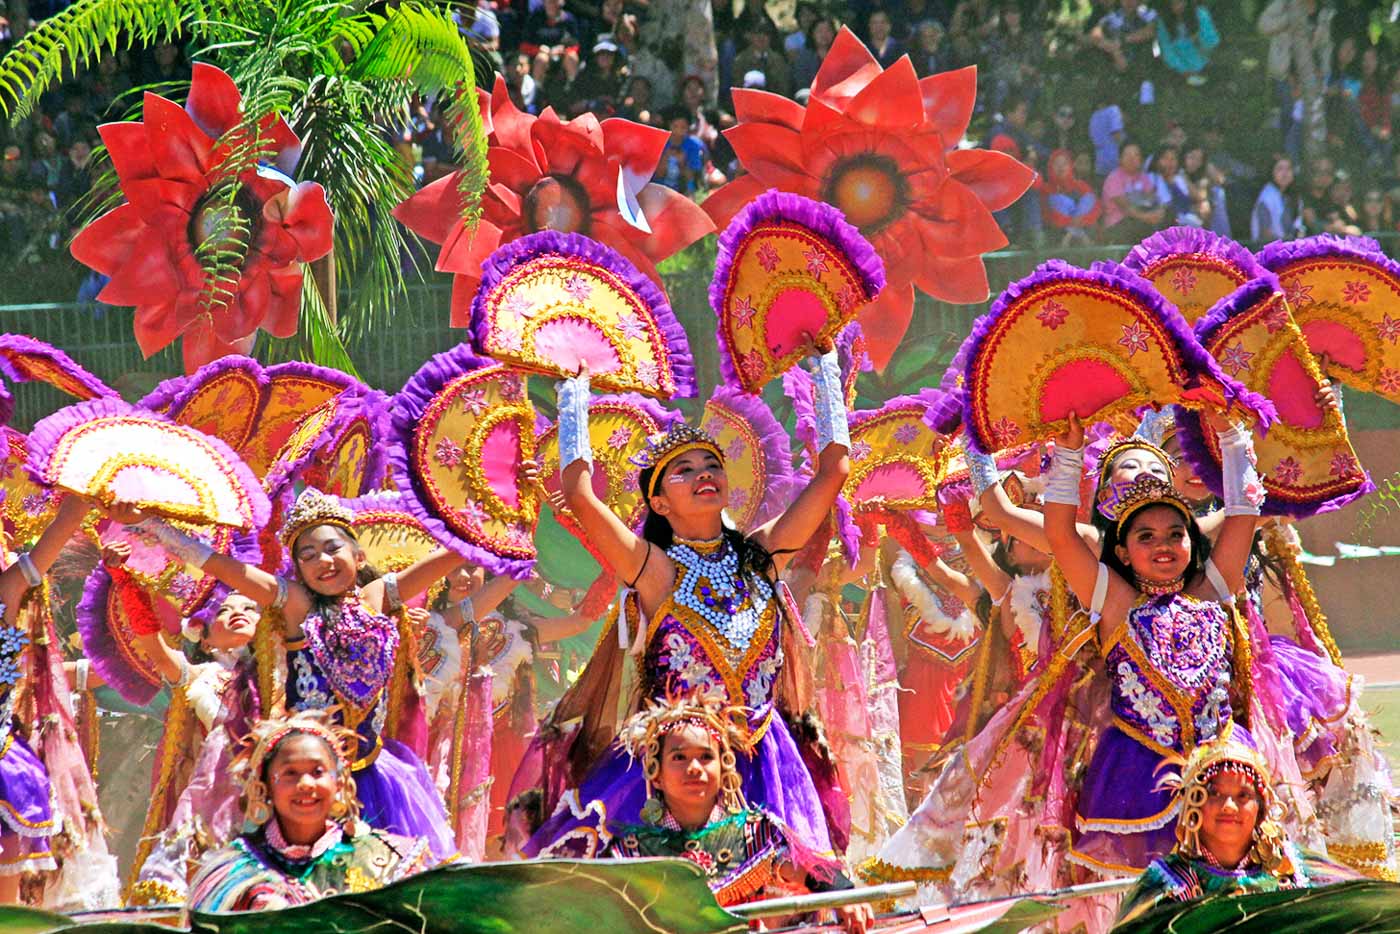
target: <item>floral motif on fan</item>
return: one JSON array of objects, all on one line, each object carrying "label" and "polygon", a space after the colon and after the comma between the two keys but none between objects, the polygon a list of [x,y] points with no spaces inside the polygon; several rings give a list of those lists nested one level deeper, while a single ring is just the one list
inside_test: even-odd
[{"label": "floral motif on fan", "polygon": [[1123,260],[1123,265],[1148,280],[1159,293],[1176,307],[1189,324],[1194,325],[1219,302],[1237,289],[1267,271],[1250,251],[1231,240],[1200,228],[1173,227],[1150,236],[1134,247]]},{"label": "floral motif on fan", "polygon": [[[139,707],[152,703],[165,684],[152,659],[138,643],[127,608],[129,603],[121,598],[121,590],[115,585],[110,571],[100,563],[87,577],[75,614],[77,631],[81,640],[83,656],[91,661],[93,669],[106,685],[112,688],[126,701]],[[180,638],[180,615],[169,601],[153,600],[151,605],[164,633],[176,640]]]},{"label": "floral motif on fan", "polygon": [[536,556],[533,534],[540,507],[539,487],[520,483],[521,463],[535,458],[535,411],[528,398],[523,375],[473,353],[463,344],[428,361],[394,399],[392,411],[393,439],[389,454],[394,477],[411,510],[438,542],[491,572],[522,577],[528,574]]},{"label": "floral motif on fan", "polygon": [[[67,354],[42,341],[20,334],[0,334],[0,373],[9,381],[15,383],[37,381],[46,383],[82,401],[100,397],[114,397],[119,395],[102,381],[72,360]],[[6,388],[0,410],[0,423],[7,422],[12,411],[13,403]]]},{"label": "floral motif on fan", "polygon": [[[1351,446],[1341,413],[1320,407],[1315,399],[1324,379],[1300,329],[1289,314],[1278,279],[1269,273],[1241,288],[1197,324],[1197,335],[1226,371],[1272,402],[1279,416],[1267,433],[1254,439],[1256,461],[1266,493],[1263,512],[1301,517],[1337,509],[1374,488]],[[1181,448],[1198,474],[1218,496],[1222,488],[1218,437],[1194,412],[1181,411],[1177,418]]]},{"label": "floral motif on fan", "polygon": [[1050,438],[1062,431],[1072,410],[1084,421],[1118,422],[1121,431],[1130,431],[1143,406],[1241,403],[1267,421],[1272,407],[1225,374],[1195,338],[1180,314],[1143,280],[1119,266],[1101,263],[1086,271],[1052,259],[1023,280],[1009,286],[975,327],[960,355],[966,360],[963,385],[952,392],[961,394],[967,438],[974,449],[993,452]]},{"label": "floral motif on fan", "polygon": [[542,231],[513,241],[493,252],[483,265],[481,286],[473,302],[471,330],[475,346],[496,360],[529,372],[560,378],[573,376],[586,366],[594,388],[607,392],[636,392],[662,399],[694,396],[693,364],[685,333],[661,290],[615,250],[581,235]]},{"label": "floral motif on fan", "polygon": [[878,409],[853,412],[850,416],[851,450],[851,471],[843,490],[844,495],[858,509],[873,500],[880,500],[883,508],[896,510],[929,509],[937,506],[938,489],[951,458],[946,438],[932,430],[923,420],[928,403],[923,396],[904,396],[891,399]]},{"label": "floral motif on fan", "polygon": [[721,368],[727,381],[755,394],[770,381],[784,373],[807,352],[811,342],[833,342],[864,306],[875,299],[885,285],[883,262],[857,230],[846,222],[839,211],[828,205],[796,195],[769,190],[744,208],[721,233],[715,272],[710,285],[710,303],[716,315]]},{"label": "floral motif on fan", "polygon": [[37,423],[30,436],[27,469],[40,483],[90,496],[107,506],[119,499],[167,518],[202,524],[226,525],[245,530],[262,526],[269,519],[270,503],[253,475],[232,450],[220,440],[113,398],[90,400],[62,409]]},{"label": "floral motif on fan", "polygon": [[[638,483],[638,469],[630,459],[642,450],[649,436],[664,432],[680,420],[680,415],[665,409],[654,401],[635,394],[623,396],[599,396],[590,401],[588,421],[593,460],[591,480],[595,494],[630,528],[636,528],[642,519],[645,504]],[[560,492],[558,438],[558,426],[555,422],[537,437],[537,458],[544,487],[551,494]],[[555,518],[588,547],[587,535],[567,511],[556,511]]]},{"label": "floral motif on fan", "polygon": [[1376,241],[1355,237],[1341,238],[1323,235],[1302,240],[1270,244],[1260,252],[1260,261],[1280,278],[1289,310],[1315,356],[1326,356],[1328,373],[1353,388],[1378,394],[1393,402],[1400,402],[1400,265],[1384,255]]},{"label": "floral motif on fan", "polygon": [[4,493],[0,504],[8,550],[16,551],[33,540],[53,521],[60,498],[58,492],[35,483],[25,467],[29,456],[29,441],[26,435],[8,427],[2,427],[0,432],[5,448],[4,457],[0,461],[0,493]]},{"label": "floral motif on fan", "polygon": [[231,356],[206,365],[184,380],[185,384],[171,402],[167,413],[172,421],[190,426],[222,440],[234,450],[241,452],[245,450],[257,431],[266,400],[269,379],[264,369],[257,361],[247,357]]},{"label": "floral motif on fan", "polygon": [[348,389],[364,387],[357,380],[340,371],[299,362],[291,362],[267,367],[268,384],[265,403],[260,414],[256,430],[242,451],[245,460],[258,476],[265,477],[291,435],[310,413]]},{"label": "floral motif on fan", "polygon": [[728,513],[737,529],[750,531],[773,518],[789,505],[793,494],[791,439],[762,399],[729,386],[720,386],[705,406],[701,422],[702,429],[714,438],[725,455],[725,470],[729,483]]}]

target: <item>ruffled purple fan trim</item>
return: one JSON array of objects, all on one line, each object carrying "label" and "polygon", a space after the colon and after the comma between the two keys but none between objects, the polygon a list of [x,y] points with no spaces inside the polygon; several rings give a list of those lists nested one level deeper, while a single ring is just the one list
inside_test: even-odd
[{"label": "ruffled purple fan trim", "polygon": [[[1226,403],[1240,405],[1250,410],[1265,428],[1276,419],[1276,411],[1268,400],[1250,391],[1224,372],[1196,338],[1190,327],[1177,309],[1154,289],[1149,282],[1130,270],[1116,263],[1096,262],[1087,271],[1056,258],[1044,263],[1030,275],[1008,286],[996,300],[987,314],[975,322],[967,343],[966,366],[969,370],[996,321],[1025,294],[1045,283],[1072,279],[1122,291],[1147,308],[1163,326],[1175,349],[1182,358],[1190,385],[1197,385],[1202,375],[1221,385]],[[964,420],[970,445],[976,450],[990,452],[996,449],[990,439],[982,438],[971,416],[971,399],[963,392]]]},{"label": "ruffled purple fan trim", "polygon": [[[85,401],[60,409],[36,423],[28,439],[29,457],[24,467],[37,482],[45,486],[44,474],[57,445],[67,431],[100,418],[128,416],[153,420],[191,431],[187,426],[176,426],[163,414],[139,408],[114,396]],[[201,439],[210,445],[216,454],[227,462],[235,479],[242,487],[249,501],[253,527],[260,528],[268,522],[270,515],[270,502],[262,486],[249,468],[227,444],[219,438],[200,434]]]},{"label": "ruffled purple fan trim", "polygon": [[118,393],[109,387],[104,382],[74,361],[64,352],[47,343],[22,334],[7,333],[0,335],[0,374],[10,381],[16,383],[28,382],[31,378],[17,370],[8,358],[8,351],[42,357],[83,385],[95,398],[118,397]]},{"label": "ruffled purple fan trim", "polygon": [[387,455],[385,451],[391,430],[388,412],[389,398],[384,393],[357,385],[341,392],[333,399],[336,409],[329,423],[323,428],[317,441],[298,459],[274,464],[264,482],[268,490],[280,491],[288,488],[299,479],[307,466],[322,454],[325,446],[333,441],[356,419],[366,417],[370,427],[371,437],[366,464],[366,472],[363,489],[374,489],[380,485],[387,467]]},{"label": "ruffled purple fan trim", "polygon": [[967,361],[974,345],[974,337],[982,326],[987,314],[975,318],[968,334],[961,343],[940,380],[938,389],[942,396],[932,398],[929,409],[925,416],[926,423],[940,434],[951,435],[961,426],[965,402],[965,392],[959,383],[965,373]]},{"label": "ruffled purple fan trim", "polygon": [[387,454],[391,474],[409,512],[418,518],[430,535],[442,545],[491,573],[522,579],[528,577],[535,564],[534,559],[519,559],[502,556],[458,536],[428,506],[420,491],[418,478],[409,456],[414,432],[436,393],[456,377],[495,364],[491,358],[475,354],[469,344],[463,343],[448,351],[435,355],[420,368],[393,399],[391,406],[391,441]]},{"label": "ruffled purple fan trim", "polygon": [[[192,398],[211,381],[217,377],[234,370],[242,371],[252,377],[258,388],[259,394],[258,403],[259,411],[254,420],[254,425],[266,401],[266,391],[270,381],[263,366],[253,358],[236,355],[229,355],[206,364],[184,379],[181,385],[169,400],[168,413],[172,419],[178,420],[179,415]],[[156,388],[158,392],[174,380],[168,380]]]},{"label": "ruffled purple fan trim", "polygon": [[475,347],[483,347],[490,328],[485,309],[486,297],[518,264],[541,255],[558,254],[577,257],[604,267],[621,277],[646,305],[660,330],[663,343],[667,346],[677,398],[690,398],[696,395],[694,363],[687,336],[662,289],[618,252],[605,245],[580,234],[545,230],[513,240],[494,251],[482,264],[480,285],[473,300],[469,330]]},{"label": "ruffled purple fan trim", "polygon": [[1202,228],[1176,226],[1153,234],[1132,248],[1122,262],[1124,267],[1140,273],[1164,257],[1183,254],[1203,254],[1220,258],[1234,265],[1250,280],[1267,272],[1252,252],[1234,241]]},{"label": "ruffled purple fan trim", "polygon": [[[886,280],[883,262],[877,252],[855,227],[847,223],[842,212],[833,206],[794,194],[770,189],[752,201],[731,220],[719,237],[715,271],[709,287],[709,300],[717,319],[721,318],[723,306],[738,248],[759,223],[771,220],[783,220],[801,225],[827,240],[848,259],[871,301],[883,290]],[[743,386],[734,368],[722,327],[716,327],[722,379],[737,388]]]},{"label": "ruffled purple fan trim", "polygon": [[123,656],[108,621],[108,604],[113,581],[108,570],[100,563],[85,580],[81,597],[75,612],[76,626],[80,636],[84,656],[90,660],[92,667],[107,685],[117,692],[123,700],[136,706],[143,707],[150,703],[161,690],[160,678],[143,674],[131,665]]},{"label": "ruffled purple fan trim", "polygon": [[853,321],[839,334],[835,342],[841,371],[843,375],[853,373],[874,372],[873,362],[864,349],[863,334],[859,321]]},{"label": "ruffled purple fan trim", "polygon": [[834,515],[837,537],[841,546],[843,556],[850,567],[854,568],[859,562],[861,533],[853,518],[853,508],[844,495],[838,495],[835,502]]},{"label": "ruffled purple fan trim", "polygon": [[661,431],[667,431],[685,419],[683,413],[668,408],[655,399],[635,392],[628,392],[593,396],[591,405],[606,401],[621,402],[640,409],[657,422]]},{"label": "ruffled purple fan trim", "polygon": [[749,394],[723,383],[716,390],[711,399],[732,410],[747,421],[759,439],[767,471],[762,497],[754,519],[754,525],[761,525],[785,510],[795,496],[795,481],[792,465],[791,439],[761,397]]},{"label": "ruffled purple fan trim", "polygon": [[1194,330],[1202,345],[1208,344],[1222,326],[1233,318],[1282,290],[1279,280],[1272,272],[1264,270],[1260,276],[1240,286],[1217,302],[1209,311],[1196,322]]},{"label": "ruffled purple fan trim", "polygon": [[1312,237],[1289,241],[1276,241],[1263,248],[1257,255],[1261,264],[1271,271],[1277,272],[1285,266],[1300,260],[1323,257],[1342,257],[1374,263],[1385,269],[1391,275],[1400,276],[1400,265],[1388,257],[1374,239],[1363,237],[1344,237],[1328,234],[1321,234]]},{"label": "ruffled purple fan trim", "polygon": [[13,415],[15,404],[14,398],[8,387],[0,382],[0,425],[7,425]]}]

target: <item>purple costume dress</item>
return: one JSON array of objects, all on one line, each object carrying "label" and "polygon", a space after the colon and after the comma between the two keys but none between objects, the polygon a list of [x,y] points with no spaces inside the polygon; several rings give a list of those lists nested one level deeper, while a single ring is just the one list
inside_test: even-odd
[{"label": "purple costume dress", "polygon": [[1158,770],[1166,757],[1187,755],[1196,744],[1214,739],[1225,730],[1244,730],[1234,722],[1230,694],[1234,640],[1231,616],[1221,604],[1180,593],[1140,599],[1109,644],[1102,647],[1111,684],[1110,707],[1114,719],[1100,739],[1087,770],[1077,806],[1077,835],[1069,859],[1108,874],[1137,874],[1174,847],[1177,808],[1169,791],[1157,787],[1162,775]]},{"label": "purple costume dress", "polygon": [[[23,738],[14,731],[13,708],[24,669],[24,655],[30,639],[23,629],[13,626],[0,626],[0,709],[0,840],[7,850],[0,859],[0,876],[36,871],[55,870],[57,866],[50,849],[50,839],[61,829],[51,802],[51,786],[46,768]],[[0,603],[0,616],[5,608]]]},{"label": "purple costume dress", "polygon": [[339,715],[346,727],[356,730],[359,740],[356,760],[352,765],[362,817],[372,827],[402,836],[426,840],[437,862],[451,857],[456,849],[443,803],[422,760],[404,744],[383,736],[399,639],[398,627],[393,620],[366,607],[355,592],[335,603],[317,605],[302,623],[304,639],[287,642],[287,704],[292,710],[327,709],[339,704]]},{"label": "purple costume dress", "polygon": [[[774,692],[784,661],[780,638],[783,621],[779,595],[766,579],[739,574],[738,557],[726,541],[713,548],[676,543],[665,551],[678,568],[675,589],[650,620],[642,662],[641,696],[657,698],[699,690],[722,694],[727,704],[746,708],[753,752],[735,751],[747,805],[765,810],[784,826],[796,861],[805,868],[834,865],[835,858],[821,800],[795,739],[774,703]],[[586,859],[601,854],[613,837],[607,827],[640,824],[647,793],[642,767],[616,748],[593,767],[579,788],[566,791],[557,808],[525,846],[525,854]]]}]

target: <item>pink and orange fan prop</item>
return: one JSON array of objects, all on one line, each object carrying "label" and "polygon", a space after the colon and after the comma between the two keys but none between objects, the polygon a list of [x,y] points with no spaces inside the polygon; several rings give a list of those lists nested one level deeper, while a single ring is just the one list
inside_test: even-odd
[{"label": "pink and orange fan prop", "polygon": [[1259,252],[1260,262],[1279,277],[1289,309],[1315,357],[1326,356],[1328,373],[1351,387],[1400,403],[1400,265],[1384,255],[1376,241],[1365,238],[1322,235],[1302,240],[1272,243]]},{"label": "pink and orange fan prop", "polygon": [[878,409],[852,412],[850,418],[852,469],[842,492],[857,510],[875,503],[888,510],[928,510],[937,508],[939,487],[956,449],[949,446],[947,438],[933,430],[923,419],[930,400],[925,394],[892,398]]},{"label": "pink and orange fan prop", "polygon": [[116,399],[103,397],[64,408],[37,423],[29,439],[29,457],[26,468],[38,482],[94,498],[106,507],[119,499],[164,517],[202,525],[223,525],[244,531],[262,527],[269,520],[269,500],[249,469],[223,441]]},{"label": "pink and orange fan prop", "polygon": [[789,436],[762,399],[722,384],[705,404],[701,423],[704,431],[714,438],[725,455],[726,474],[729,479],[729,501],[726,511],[736,528],[749,533],[779,514],[789,505],[794,494],[791,443]]},{"label": "pink and orange fan prop", "polygon": [[[382,490],[342,501],[354,514],[353,525],[356,537],[370,564],[383,573],[402,571],[414,563],[429,556],[441,546],[409,507],[405,496],[399,492]],[[427,599],[430,603],[441,583],[430,588]],[[421,601],[411,601],[415,606]]]},{"label": "pink and orange fan prop", "polygon": [[1122,264],[1145,279],[1194,326],[1220,301],[1245,284],[1267,272],[1250,251],[1231,240],[1200,228],[1173,227],[1150,236],[1131,249]]},{"label": "pink and orange fan prop", "polygon": [[[653,400],[634,394],[612,396],[595,396],[590,401],[588,423],[594,459],[591,480],[595,493],[628,528],[638,528],[643,517],[645,505],[637,480],[638,469],[631,459],[645,447],[648,437],[665,432],[681,420],[680,414],[666,409]],[[546,491],[553,495],[560,491],[559,473],[558,428],[557,423],[548,426],[535,440],[541,479]],[[556,511],[557,520],[593,553],[588,536],[566,510]]]},{"label": "pink and orange fan prop", "polygon": [[536,556],[533,534],[538,519],[542,490],[519,481],[522,463],[536,456],[536,413],[528,398],[523,375],[461,346],[435,356],[414,375],[392,402],[392,443],[389,450],[390,471],[410,510],[439,543],[491,572],[523,578],[530,572]]},{"label": "pink and orange fan prop", "polygon": [[[20,334],[0,334],[0,374],[10,383],[44,382],[81,401],[102,397],[114,397],[119,395],[102,381],[72,360],[67,354],[42,341]],[[7,386],[0,385],[0,424],[7,423],[13,412],[13,398]]]},{"label": "pink and orange fan prop", "polygon": [[594,389],[609,392],[635,392],[662,399],[695,395],[694,371],[686,335],[661,290],[615,250],[581,235],[543,231],[512,241],[493,252],[483,265],[481,284],[472,305],[471,332],[475,346],[485,355],[523,371],[560,379],[573,376],[586,366]]},{"label": "pink and orange fan prop", "polygon": [[863,306],[877,298],[885,283],[884,265],[866,240],[831,206],[796,195],[769,190],[744,208],[721,233],[715,273],[710,286],[710,303],[716,315],[721,369],[726,381],[752,394],[791,368],[807,352],[811,342],[834,342]]},{"label": "pink and orange fan prop", "polygon": [[53,521],[61,497],[58,492],[37,483],[24,468],[29,458],[29,436],[8,427],[2,427],[0,431],[4,454],[0,461],[0,517],[3,521],[6,549],[12,551],[33,540]]},{"label": "pink and orange fan prop", "polygon": [[1066,427],[1068,414],[1073,411],[1087,424],[1093,421],[1120,423],[1120,430],[1131,431],[1144,407],[1179,403],[1188,407],[1242,405],[1267,425],[1273,418],[1272,406],[1225,373],[1197,340],[1180,314],[1144,280],[1118,265],[1099,263],[1087,271],[1053,259],[1007,289],[975,325],[959,355],[966,363],[960,393],[968,442],[974,449],[992,452],[1052,438]]},{"label": "pink and orange fan prop", "polygon": [[[1351,446],[1341,414],[1318,406],[1315,397],[1324,379],[1300,329],[1289,314],[1278,279],[1268,272],[1229,295],[1195,326],[1198,337],[1230,375],[1241,380],[1247,388],[1271,400],[1279,417],[1265,436],[1254,439],[1257,464],[1266,493],[1263,513],[1303,517],[1337,509],[1374,488]],[[1218,495],[1222,488],[1218,438],[1196,413],[1178,409],[1177,426],[1181,449],[1206,485]]]}]

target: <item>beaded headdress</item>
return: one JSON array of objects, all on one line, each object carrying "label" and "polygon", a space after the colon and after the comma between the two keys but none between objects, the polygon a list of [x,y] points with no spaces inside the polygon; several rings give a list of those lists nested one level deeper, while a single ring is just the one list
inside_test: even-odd
[{"label": "beaded headdress", "polygon": [[1174,757],[1169,761],[1180,766],[1180,773],[1167,773],[1159,783],[1158,788],[1171,791],[1179,804],[1180,811],[1175,832],[1179,851],[1187,857],[1209,859],[1201,838],[1202,809],[1210,794],[1212,781],[1216,776],[1227,773],[1238,775],[1252,786],[1259,800],[1259,816],[1254,829],[1254,841],[1249,858],[1277,876],[1291,873],[1283,830],[1279,822],[1279,807],[1272,787],[1270,770],[1265,759],[1242,729],[1233,727],[1214,740],[1197,745],[1188,758]]},{"label": "beaded headdress", "polygon": [[726,706],[721,698],[697,692],[688,695],[655,699],[624,723],[615,741],[633,759],[642,763],[650,798],[660,773],[662,745],[667,734],[686,727],[697,727],[712,737],[720,749],[721,775],[720,803],[730,812],[739,812],[744,805],[734,749],[749,749],[745,738],[747,719],[743,708]]},{"label": "beaded headdress", "polygon": [[355,517],[354,512],[337,498],[312,487],[307,487],[297,498],[287,516],[280,535],[284,547],[290,549],[303,531],[322,525],[333,525],[353,535],[352,529]]},{"label": "beaded headdress", "polygon": [[657,434],[648,438],[644,447],[629,460],[640,469],[652,469],[650,488],[644,492],[649,497],[654,495],[660,478],[667,466],[678,457],[690,451],[698,449],[708,451],[723,463],[724,455],[718,444],[709,434],[682,422],[663,434]]},{"label": "beaded headdress", "polygon": [[334,723],[329,711],[304,711],[287,716],[257,721],[244,741],[244,745],[231,764],[231,774],[242,787],[245,818],[249,824],[260,826],[268,822],[273,816],[270,794],[264,779],[264,769],[283,741],[295,735],[310,735],[322,740],[332,752],[336,763],[338,788],[330,815],[338,819],[356,816],[359,807],[351,766],[351,753],[359,742],[355,733]]},{"label": "beaded headdress", "polygon": [[1109,446],[1101,455],[1098,462],[1099,483],[1101,486],[1112,469],[1115,460],[1125,451],[1131,449],[1138,449],[1147,451],[1155,455],[1169,468],[1173,462],[1173,458],[1157,444],[1141,436],[1133,436],[1116,442]]},{"label": "beaded headdress", "polygon": [[1107,496],[1100,501],[1099,508],[1102,513],[1114,522],[1120,533],[1131,517],[1143,509],[1155,505],[1166,505],[1178,510],[1189,523],[1194,516],[1190,507],[1170,482],[1149,474],[1142,474],[1129,483],[1112,485],[1106,489]]}]

